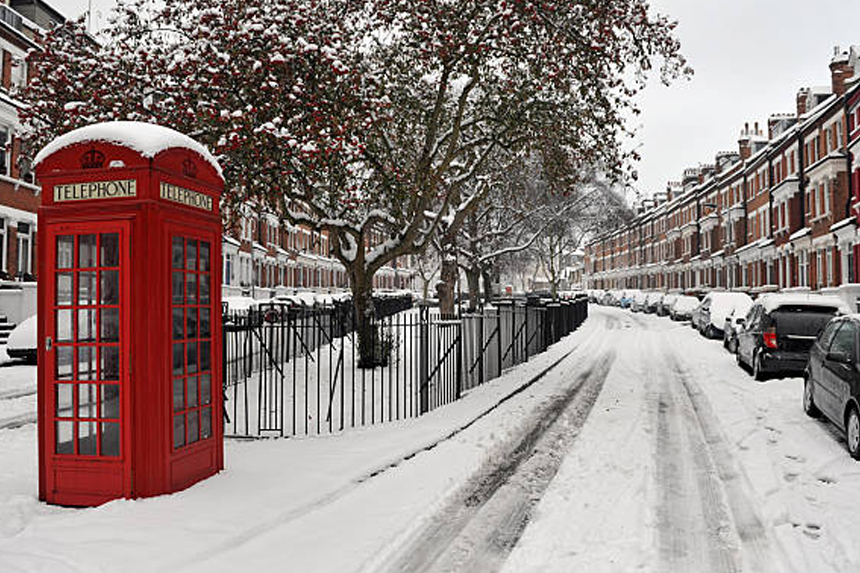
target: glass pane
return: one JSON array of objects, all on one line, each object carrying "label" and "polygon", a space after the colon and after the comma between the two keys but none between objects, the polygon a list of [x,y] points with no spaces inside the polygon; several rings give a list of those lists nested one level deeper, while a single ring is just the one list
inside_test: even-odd
[{"label": "glass pane", "polygon": [[197,350],[198,350],[196,342],[192,342],[187,344],[187,373],[196,373],[198,369],[198,355]]},{"label": "glass pane", "polygon": [[178,237],[174,237],[172,240],[172,269],[183,269],[183,264],[184,259],[183,246],[184,242],[182,238]]},{"label": "glass pane", "polygon": [[69,346],[56,346],[55,369],[55,380],[72,380],[73,378],[74,352],[73,347]]},{"label": "glass pane", "polygon": [[188,240],[186,244],[186,256],[185,258],[186,262],[185,266],[186,270],[197,270],[197,240]]},{"label": "glass pane", "polygon": [[175,415],[173,419],[173,433],[174,437],[173,442],[174,448],[182,447],[185,443],[185,438],[184,415],[180,414],[181,415]]},{"label": "glass pane", "polygon": [[212,435],[211,428],[211,411],[208,407],[201,410],[201,439],[206,439]]},{"label": "glass pane", "polygon": [[184,273],[180,272],[172,272],[172,304],[183,304],[184,300],[183,283],[183,277]]},{"label": "glass pane", "polygon": [[173,378],[173,407],[174,411],[185,410],[184,387],[184,378]]},{"label": "glass pane", "polygon": [[114,270],[100,272],[101,282],[101,290],[100,294],[101,300],[101,304],[119,304],[119,272]]},{"label": "glass pane", "polygon": [[197,275],[193,273],[186,273],[186,304],[196,304],[197,298]]},{"label": "glass pane", "polygon": [[100,250],[100,265],[104,267],[119,267],[119,239],[117,233],[101,233],[100,238],[101,243]]},{"label": "glass pane", "polygon": [[117,342],[119,339],[119,309],[115,308],[103,308],[101,311],[101,342]]},{"label": "glass pane", "polygon": [[187,388],[187,408],[193,408],[198,406],[197,398],[197,377],[189,377],[186,384]]},{"label": "glass pane", "polygon": [[209,341],[201,341],[199,349],[199,363],[200,371],[209,371],[211,368],[210,352],[211,344]]},{"label": "glass pane", "polygon": [[97,418],[97,403],[98,405],[97,386],[94,384],[78,384],[78,417],[83,418]]},{"label": "glass pane", "polygon": [[201,274],[199,278],[200,282],[200,287],[199,291],[200,301],[201,304],[209,304],[210,300],[209,285],[209,275]]},{"label": "glass pane", "polygon": [[79,342],[94,342],[96,339],[96,315],[97,311],[94,309],[79,309],[77,312],[78,319],[77,324],[77,336],[76,340]]},{"label": "glass pane", "polygon": [[77,348],[78,357],[77,362],[78,369],[77,376],[77,380],[96,380],[98,375],[96,351],[95,347],[91,346],[81,346]]},{"label": "glass pane", "polygon": [[103,346],[100,348],[101,362],[101,380],[106,381],[110,381],[119,380],[119,348],[115,346]]},{"label": "glass pane", "polygon": [[184,343],[173,343],[173,375],[181,375],[185,373],[184,366]]},{"label": "glass pane", "polygon": [[56,276],[56,305],[71,305],[73,302],[73,272],[58,272]]},{"label": "glass pane", "polygon": [[56,236],[56,268],[70,268],[74,267],[74,237],[71,235]]},{"label": "glass pane", "polygon": [[199,328],[200,332],[199,336],[202,338],[207,338],[211,336],[210,325],[210,319],[209,321],[210,313],[209,308],[199,308]]},{"label": "glass pane", "polygon": [[56,422],[55,425],[55,452],[58,454],[74,454],[74,422],[67,421],[65,422]]},{"label": "glass pane", "polygon": [[210,270],[210,247],[208,242],[200,241],[200,271],[209,272]]},{"label": "glass pane", "polygon": [[187,417],[187,423],[186,442],[189,444],[196,442],[199,438],[198,433],[198,411],[194,411],[188,412]]},{"label": "glass pane", "polygon": [[186,311],[187,338],[197,338],[197,308],[187,308]]},{"label": "glass pane", "polygon": [[106,423],[101,423],[101,456],[107,456],[116,457],[120,455],[120,427],[119,423],[113,422],[108,422]]},{"label": "glass pane", "polygon": [[61,309],[56,311],[56,342],[68,342],[72,341],[73,330],[72,326],[73,320],[73,310],[69,309]]},{"label": "glass pane", "polygon": [[184,338],[183,308],[173,308],[172,313],[172,338],[175,340],[179,340]]},{"label": "glass pane", "polygon": [[87,268],[96,266],[96,235],[92,234],[87,235],[80,235],[78,238],[78,266]]},{"label": "glass pane", "polygon": [[74,384],[55,384],[55,417],[71,418],[74,417],[73,396]]},{"label": "glass pane", "polygon": [[201,405],[208,405],[211,401],[211,374],[205,374],[200,376],[200,401]]},{"label": "glass pane", "polygon": [[119,385],[115,384],[101,385],[102,396],[100,417],[108,419],[118,419],[120,416],[120,409],[119,396],[120,392]]},{"label": "glass pane", "polygon": [[97,427],[97,422],[91,421],[87,421],[83,422],[78,422],[78,455],[97,455],[97,437],[96,433]]},{"label": "glass pane", "polygon": [[93,271],[82,271],[78,273],[78,304],[83,305],[91,305],[96,304],[96,273]]}]

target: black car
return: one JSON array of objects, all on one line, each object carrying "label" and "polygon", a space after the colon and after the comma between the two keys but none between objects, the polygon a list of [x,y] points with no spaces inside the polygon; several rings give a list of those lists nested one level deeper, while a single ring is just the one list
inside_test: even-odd
[{"label": "black car", "polygon": [[811,347],[828,322],[838,314],[847,313],[848,309],[840,299],[821,295],[777,295],[764,296],[753,304],[737,337],[737,364],[749,366],[756,380],[763,380],[768,373],[801,373],[805,370]]},{"label": "black car", "polygon": [[860,459],[860,401],[860,369],[858,369],[858,332],[860,332],[860,323],[856,317],[842,317],[831,321],[814,344],[810,352],[810,357],[804,376],[803,406],[806,413],[814,418],[822,414],[846,434],[849,453],[856,459]]}]

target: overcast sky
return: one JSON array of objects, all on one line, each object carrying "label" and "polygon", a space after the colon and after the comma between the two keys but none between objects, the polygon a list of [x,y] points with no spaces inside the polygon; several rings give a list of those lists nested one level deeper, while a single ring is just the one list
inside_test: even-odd
[{"label": "overcast sky", "polygon": [[[828,65],[835,45],[860,44],[860,0],[650,0],[653,7],[679,21],[678,33],[682,43],[682,50],[695,70],[693,80],[676,83],[667,88],[656,82],[641,96],[643,114],[637,118],[640,128],[636,143],[643,158],[638,167],[640,178],[637,187],[645,196],[664,189],[667,181],[679,179],[684,168],[712,162],[717,151],[736,150],[739,132],[744,123],[758,121],[764,126],[770,113],[794,112],[796,91],[803,86],[830,85]],[[87,10],[88,0],[52,0],[52,5],[74,17]],[[92,0],[95,28],[103,25],[113,0]]]}]

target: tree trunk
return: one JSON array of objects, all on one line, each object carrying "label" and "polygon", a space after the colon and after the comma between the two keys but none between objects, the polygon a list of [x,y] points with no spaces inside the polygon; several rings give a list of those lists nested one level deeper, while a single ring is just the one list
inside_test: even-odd
[{"label": "tree trunk", "polygon": [[469,303],[470,311],[476,311],[479,305],[481,293],[480,288],[480,283],[481,275],[480,268],[476,266],[471,266],[466,270],[466,275],[469,292]]},{"label": "tree trunk", "polygon": [[449,318],[455,316],[455,286],[458,273],[457,259],[445,256],[443,260],[441,268],[440,283],[436,285],[439,299],[440,312],[443,318],[447,317]]},{"label": "tree trunk", "polygon": [[489,268],[484,268],[481,273],[482,275],[484,290],[484,294],[486,303],[490,302],[492,298],[492,280]]},{"label": "tree trunk", "polygon": [[358,340],[359,368],[372,368],[384,362],[383,358],[378,351],[379,343],[376,329],[375,310],[372,297],[372,275],[368,276],[362,273],[353,273],[351,286],[353,298],[353,304],[356,336]]}]

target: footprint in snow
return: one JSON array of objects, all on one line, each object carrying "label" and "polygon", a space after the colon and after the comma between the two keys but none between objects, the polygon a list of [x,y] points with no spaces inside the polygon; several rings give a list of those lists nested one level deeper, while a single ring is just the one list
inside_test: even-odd
[{"label": "footprint in snow", "polygon": [[784,454],[784,457],[793,461],[800,463],[802,463],[806,461],[804,456],[799,454]]},{"label": "footprint in snow", "polygon": [[787,472],[785,473],[784,473],[783,477],[786,482],[792,482],[796,480],[799,475],[798,473],[791,472]]},{"label": "footprint in snow", "polygon": [[812,523],[808,523],[804,525],[802,530],[803,534],[812,539],[818,539],[821,535],[821,526],[817,524]]}]

